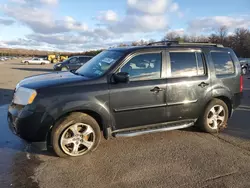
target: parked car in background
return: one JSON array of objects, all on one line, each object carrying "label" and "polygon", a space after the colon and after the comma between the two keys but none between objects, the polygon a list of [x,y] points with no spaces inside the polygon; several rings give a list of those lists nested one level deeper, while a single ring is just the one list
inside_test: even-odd
[{"label": "parked car in background", "polygon": [[22,60],[21,63],[28,64],[39,64],[43,65],[46,64],[50,64],[50,61],[46,60],[42,58],[34,57],[34,58]]},{"label": "parked car in background", "polygon": [[54,70],[57,71],[74,71],[81,67],[83,65],[93,57],[91,56],[73,56],[60,63],[55,64],[54,66]]},{"label": "parked car in background", "polygon": [[217,133],[226,128],[227,123],[233,112],[240,104],[243,90],[243,79],[239,62],[233,50],[216,44],[182,43],[172,41],[155,43],[145,46],[122,48],[112,48],[101,52],[81,67],[75,71],[51,73],[29,77],[19,82],[15,88],[12,102],[9,106],[8,113],[8,120],[10,128],[15,134],[28,141],[37,143],[52,147],[57,155],[61,157],[84,155],[96,149],[103,133],[106,139],[114,137],[127,137],[150,133],[186,128],[194,125],[209,133]]},{"label": "parked car in background", "polygon": [[243,59],[244,60],[240,60],[241,67],[242,71],[242,74],[247,74],[249,71],[250,66],[249,68],[249,62],[248,61]]}]

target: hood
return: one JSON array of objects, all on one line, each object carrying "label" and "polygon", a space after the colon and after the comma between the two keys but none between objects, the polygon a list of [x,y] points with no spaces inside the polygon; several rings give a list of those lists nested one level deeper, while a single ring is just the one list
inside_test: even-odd
[{"label": "hood", "polygon": [[17,87],[21,86],[24,87],[32,89],[38,89],[46,87],[59,85],[62,84],[69,83],[86,80],[89,80],[89,78],[81,76],[82,75],[76,75],[70,72],[57,72],[55,73],[49,73],[28,77],[23,80],[19,82]]}]

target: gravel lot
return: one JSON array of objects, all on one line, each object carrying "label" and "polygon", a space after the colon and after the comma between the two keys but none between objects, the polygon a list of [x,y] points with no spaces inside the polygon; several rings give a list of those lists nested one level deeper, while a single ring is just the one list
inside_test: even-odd
[{"label": "gravel lot", "polygon": [[13,88],[23,78],[31,75],[43,73],[51,71],[53,65],[22,65],[16,61],[8,61],[10,62],[0,64],[0,126],[0,183],[1,187],[39,187],[43,188],[84,187],[169,187],[198,187],[218,187],[222,188],[227,187],[233,188],[238,187],[244,188],[250,187],[250,123],[249,119],[250,111],[250,81],[246,75],[245,79],[244,98],[241,106],[235,113],[229,124],[228,129],[220,135],[211,135],[192,129],[151,134],[129,138],[112,139],[107,141],[103,139],[97,150],[89,155],[77,158],[67,159],[60,159],[46,152],[42,152],[30,149],[29,145],[12,135],[8,129],[6,119],[7,104],[10,102]]}]

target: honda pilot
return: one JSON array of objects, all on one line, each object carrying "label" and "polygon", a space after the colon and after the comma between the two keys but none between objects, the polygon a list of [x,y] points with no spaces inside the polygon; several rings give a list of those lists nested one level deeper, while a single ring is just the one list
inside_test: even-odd
[{"label": "honda pilot", "polygon": [[14,91],[14,96],[8,110],[8,118],[9,126],[13,133],[29,142],[36,143],[53,149],[56,154],[61,157],[76,156],[82,156],[96,149],[102,136],[107,139],[114,137],[127,137],[150,133],[180,129],[196,126],[208,133],[216,133],[226,128],[228,120],[232,115],[234,110],[239,106],[243,89],[243,81],[240,64],[233,50],[218,44],[202,43],[181,43],[172,41],[165,41],[137,47],[111,48],[102,52],[75,71],[50,73],[28,77],[18,83]]}]

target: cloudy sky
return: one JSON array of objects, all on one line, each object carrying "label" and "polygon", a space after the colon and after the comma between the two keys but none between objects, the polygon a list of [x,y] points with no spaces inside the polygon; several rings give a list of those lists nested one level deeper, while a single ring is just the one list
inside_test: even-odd
[{"label": "cloudy sky", "polygon": [[142,39],[147,40],[151,39],[160,40],[167,31],[176,31],[180,33],[193,34],[208,34],[213,30],[225,24],[231,32],[237,27],[241,27],[250,28],[250,0],[210,0],[206,1],[196,0],[0,0],[0,47],[19,47],[31,49],[73,51],[81,51],[108,47],[123,42],[129,42]]}]

